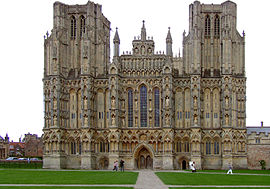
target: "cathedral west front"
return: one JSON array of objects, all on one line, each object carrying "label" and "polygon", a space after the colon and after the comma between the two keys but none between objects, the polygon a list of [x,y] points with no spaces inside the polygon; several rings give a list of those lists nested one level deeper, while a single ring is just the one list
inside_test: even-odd
[{"label": "cathedral west front", "polygon": [[201,4],[198,0],[189,5],[189,31],[183,33],[183,51],[182,56],[174,57],[172,50],[172,37],[169,29],[164,43],[167,52],[156,52],[154,39],[147,36],[147,25],[143,20],[140,36],[133,39],[131,51],[120,54],[120,38],[117,29],[113,35],[113,56],[110,60],[110,22],[102,13],[101,5],[89,1],[84,5],[68,5],[58,2],[54,2],[54,20],[52,32],[44,37],[44,118],[43,137],[44,145],[43,168],[107,169],[111,169],[115,160],[125,160],[125,169],[188,169],[188,161],[194,161],[197,169],[227,169],[230,163],[235,168],[247,168],[246,94],[245,57],[245,33],[240,34],[236,28],[237,17],[236,12],[236,3],[229,1],[219,4]]}]

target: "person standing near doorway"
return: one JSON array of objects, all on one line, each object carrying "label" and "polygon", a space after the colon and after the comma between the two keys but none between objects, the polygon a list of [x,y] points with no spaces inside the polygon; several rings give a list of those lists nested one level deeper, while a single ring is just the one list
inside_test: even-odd
[{"label": "person standing near doorway", "polygon": [[124,173],[124,162],[121,158],[120,165],[120,171],[123,171]]}]

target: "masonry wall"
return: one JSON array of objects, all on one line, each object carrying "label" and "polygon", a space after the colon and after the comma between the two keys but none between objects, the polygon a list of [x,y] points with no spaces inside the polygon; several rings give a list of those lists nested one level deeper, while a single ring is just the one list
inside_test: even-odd
[{"label": "masonry wall", "polygon": [[261,160],[265,160],[266,162],[266,169],[270,169],[270,144],[249,144],[248,147],[248,154],[247,158],[248,164],[248,169],[261,169],[261,167],[259,161]]}]

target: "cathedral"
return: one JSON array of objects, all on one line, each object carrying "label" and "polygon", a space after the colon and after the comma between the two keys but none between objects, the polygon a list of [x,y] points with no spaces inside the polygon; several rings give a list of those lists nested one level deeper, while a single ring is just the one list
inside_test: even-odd
[{"label": "cathedral", "polygon": [[57,169],[65,168],[84,169],[112,169],[114,161],[125,160],[125,169],[188,169],[188,161],[194,161],[197,169],[227,169],[229,164],[236,168],[247,168],[246,90],[245,61],[245,33],[240,34],[236,29],[237,17],[236,3],[229,1],[219,4],[203,4],[197,1],[189,5],[189,33],[183,32],[183,51],[182,56],[174,57],[172,50],[172,39],[169,27],[164,44],[166,48],[166,53],[156,52],[154,39],[147,36],[146,24],[143,20],[140,36],[133,39],[131,51],[120,54],[120,37],[116,28],[113,39],[113,57],[110,59],[110,22],[102,13],[101,5],[89,1],[84,5],[68,5],[58,2],[54,2],[53,28],[51,34],[47,33],[44,37],[44,74],[43,78],[44,108],[44,119],[43,136],[44,144],[43,167]]}]

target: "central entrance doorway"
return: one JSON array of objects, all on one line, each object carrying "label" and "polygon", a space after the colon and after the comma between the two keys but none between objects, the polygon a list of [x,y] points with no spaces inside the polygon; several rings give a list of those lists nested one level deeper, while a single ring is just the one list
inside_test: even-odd
[{"label": "central entrance doorway", "polygon": [[153,160],[150,155],[150,152],[144,147],[139,151],[137,159],[137,165],[138,169],[153,169]]}]

